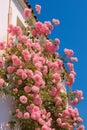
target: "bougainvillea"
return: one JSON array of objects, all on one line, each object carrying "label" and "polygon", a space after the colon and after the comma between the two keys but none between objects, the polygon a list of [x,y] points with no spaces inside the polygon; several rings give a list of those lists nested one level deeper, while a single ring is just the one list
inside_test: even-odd
[{"label": "bougainvillea", "polygon": [[[33,13],[31,9],[24,9],[24,15],[26,19],[26,27],[23,31],[19,26],[9,25],[8,29],[9,39],[7,44],[0,42],[0,50],[4,49],[4,53],[0,59],[0,90],[1,94],[9,94],[13,99],[14,104],[15,108],[12,113],[12,117],[7,126],[15,129],[15,124],[19,124],[21,130],[74,130],[75,127],[78,130],[84,130],[84,126],[81,125],[83,120],[79,115],[77,108],[73,108],[72,105],[76,105],[79,101],[83,99],[81,90],[77,90],[73,92],[71,90],[72,84],[74,83],[76,74],[74,70],[74,66],[73,61],[77,61],[77,57],[73,57],[74,51],[70,49],[64,48],[64,55],[60,56],[58,53],[60,41],[57,37],[53,41],[46,36],[50,34],[54,27],[55,26],[60,24],[60,21],[56,19],[52,19],[53,25],[50,21],[46,21],[43,23],[39,21],[35,21]],[[37,13],[40,14],[41,8],[40,4],[35,6]]]}]

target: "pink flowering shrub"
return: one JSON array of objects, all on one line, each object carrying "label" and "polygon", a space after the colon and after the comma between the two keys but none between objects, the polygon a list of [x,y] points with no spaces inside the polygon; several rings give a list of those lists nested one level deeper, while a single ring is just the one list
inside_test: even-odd
[{"label": "pink flowering shrub", "polygon": [[[4,42],[0,42],[0,50],[4,49],[4,53],[0,62],[0,93],[10,94],[15,100],[15,108],[16,108],[12,114],[12,119],[9,123],[10,127],[13,128],[15,127],[16,123],[19,123],[21,130],[74,130],[74,128],[77,130],[84,130],[84,126],[81,125],[83,120],[79,115],[77,108],[73,108],[72,105],[76,105],[79,101],[83,99],[83,95],[81,90],[77,90],[73,92],[71,91],[71,87],[75,81],[75,77],[76,73],[74,67],[73,61],[77,61],[77,57],[73,57],[74,51],[70,49],[64,49],[64,57],[60,56],[57,52],[59,49],[60,41],[57,37],[53,40],[47,38],[47,35],[50,34],[55,25],[59,25],[60,21],[56,19],[52,20],[53,24],[49,21],[42,22],[34,20],[33,13],[31,9],[24,9],[24,16],[26,19],[27,27],[24,33],[21,28],[17,26],[9,25],[8,32],[10,35],[8,43],[4,46]],[[40,5],[36,5],[36,11],[40,14],[41,7]],[[67,87],[68,91],[64,88]]]}]

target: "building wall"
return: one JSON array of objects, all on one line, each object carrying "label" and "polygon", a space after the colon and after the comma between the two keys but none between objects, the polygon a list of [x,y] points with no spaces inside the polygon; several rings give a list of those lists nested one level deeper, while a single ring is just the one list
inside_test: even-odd
[{"label": "building wall", "polygon": [[0,41],[5,40],[6,40],[6,35],[8,22],[8,16],[9,4],[9,0],[0,0]]}]

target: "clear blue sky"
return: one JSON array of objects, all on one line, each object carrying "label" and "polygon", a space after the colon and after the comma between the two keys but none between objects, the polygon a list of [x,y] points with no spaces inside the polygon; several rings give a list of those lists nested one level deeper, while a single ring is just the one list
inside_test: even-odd
[{"label": "clear blue sky", "polygon": [[43,21],[52,20],[52,18],[57,18],[59,19],[61,23],[59,27],[55,28],[50,37],[51,38],[53,39],[57,37],[61,39],[60,52],[62,55],[64,48],[70,48],[74,50],[75,52],[75,56],[77,56],[79,60],[76,64],[75,62],[75,69],[77,73],[76,80],[75,84],[73,85],[73,89],[76,89],[83,90],[84,98],[84,100],[79,103],[76,107],[78,107],[80,115],[82,116],[84,120],[85,130],[87,130],[87,0],[28,0],[34,10],[35,4],[39,4],[42,6],[41,15],[37,15],[38,19],[43,22]]}]

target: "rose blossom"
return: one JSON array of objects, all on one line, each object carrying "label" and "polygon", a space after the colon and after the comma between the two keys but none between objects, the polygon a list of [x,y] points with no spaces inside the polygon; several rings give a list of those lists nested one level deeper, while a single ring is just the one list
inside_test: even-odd
[{"label": "rose blossom", "polygon": [[38,12],[39,15],[41,11],[41,6],[40,5],[36,5],[35,7],[37,12]]},{"label": "rose blossom", "polygon": [[30,89],[35,93],[39,93],[39,88],[35,86],[34,86]]},{"label": "rose blossom", "polygon": [[77,62],[78,60],[78,58],[76,57],[72,57],[70,58],[72,62]]},{"label": "rose blossom", "polygon": [[3,86],[4,82],[4,79],[0,78],[0,87]]},{"label": "rose blossom", "polygon": [[0,67],[4,67],[2,66],[4,65],[3,60],[0,59]]},{"label": "rose blossom", "polygon": [[18,80],[18,85],[21,85],[22,84],[22,80]]},{"label": "rose blossom", "polygon": [[12,36],[17,35],[21,35],[22,33],[22,31],[20,27],[18,26],[13,26],[11,23],[8,27],[8,34],[9,32]]},{"label": "rose blossom", "polygon": [[29,18],[32,10],[27,8],[25,8],[24,12],[24,16],[25,18]]},{"label": "rose blossom", "polygon": [[27,103],[27,99],[28,100],[26,96],[22,95],[21,97],[20,95],[20,102],[24,104]]},{"label": "rose blossom", "polygon": [[19,118],[22,118],[23,115],[22,112],[19,111],[17,114],[18,119]]},{"label": "rose blossom", "polygon": [[55,38],[55,43],[59,45],[60,44],[60,40],[57,38]]},{"label": "rose blossom", "polygon": [[27,119],[29,119],[30,115],[28,112],[25,112],[24,114],[24,118]]},{"label": "rose blossom", "polygon": [[74,69],[74,65],[72,63],[68,62],[67,65],[72,72]]},{"label": "rose blossom", "polygon": [[47,125],[43,125],[42,128],[42,130],[50,130],[52,129],[47,126]]},{"label": "rose blossom", "polygon": [[18,93],[18,89],[16,88],[13,89],[14,93]]},{"label": "rose blossom", "polygon": [[25,86],[24,89],[25,92],[28,93],[32,90],[31,89],[29,86]]},{"label": "rose blossom", "polygon": [[0,50],[3,50],[5,46],[5,44],[4,46],[5,42],[0,42]]},{"label": "rose blossom", "polygon": [[56,19],[52,19],[52,21],[54,24],[56,26],[60,24],[60,21]]},{"label": "rose blossom", "polygon": [[16,67],[10,66],[8,66],[7,69],[8,73],[13,73],[13,72],[15,68]]},{"label": "rose blossom", "polygon": [[81,126],[80,126],[75,130],[85,130],[85,128],[82,124]]},{"label": "rose blossom", "polygon": [[65,48],[64,51],[65,55],[66,54],[70,59],[74,53],[74,51],[70,49]]},{"label": "rose blossom", "polygon": [[59,97],[57,97],[56,106],[61,104],[62,103],[62,99]]}]

